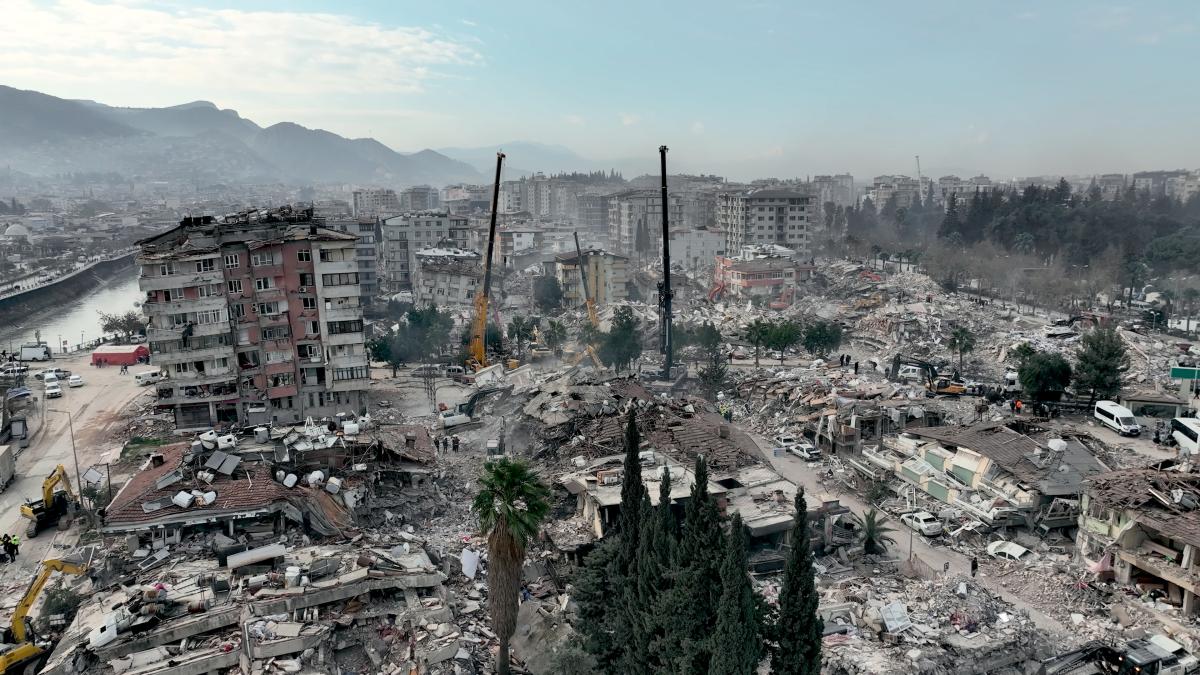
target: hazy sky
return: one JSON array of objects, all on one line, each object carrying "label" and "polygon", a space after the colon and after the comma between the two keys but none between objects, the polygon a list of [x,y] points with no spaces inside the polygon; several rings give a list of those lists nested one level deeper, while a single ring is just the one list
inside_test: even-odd
[{"label": "hazy sky", "polygon": [[399,150],[531,140],[565,145],[590,158],[605,159],[647,155],[650,172],[658,144],[671,145],[673,169],[714,171],[737,177],[850,171],[858,175],[915,171],[913,155],[920,154],[926,173],[983,170],[995,177],[1041,173],[1082,173],[1196,166],[1200,90],[1190,73],[1200,55],[1200,4],[1193,1],[1114,4],[1099,2],[868,1],[838,2],[521,2],[272,1],[4,0],[0,36],[0,83],[70,98],[89,98],[113,105],[162,106],[205,98],[265,125],[286,120],[351,136],[373,136]]}]

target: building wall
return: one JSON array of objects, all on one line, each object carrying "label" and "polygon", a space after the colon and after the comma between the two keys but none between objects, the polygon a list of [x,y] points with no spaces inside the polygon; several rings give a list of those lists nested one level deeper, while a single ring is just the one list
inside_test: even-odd
[{"label": "building wall", "polygon": [[382,239],[378,248],[378,281],[382,292],[392,293],[411,288],[412,274],[416,264],[415,252],[420,249],[435,247],[444,240],[450,242],[457,248],[468,248],[468,218],[453,216],[445,212],[428,211],[404,214],[384,219],[380,227]]},{"label": "building wall", "polygon": [[[601,306],[608,303],[627,300],[627,285],[629,278],[627,258],[606,253],[584,251],[584,257],[588,282],[594,301]],[[572,256],[564,260],[556,261],[556,276],[562,289],[565,306],[581,306],[586,303],[576,257]]]},{"label": "building wall", "polygon": [[357,190],[353,192],[352,207],[352,215],[357,218],[372,218],[401,212],[400,202],[394,190],[388,189],[376,189],[374,190]]},{"label": "building wall", "polygon": [[806,257],[811,254],[811,231],[818,213],[815,199],[810,195],[795,191],[768,190],[743,193],[725,193],[718,197],[718,226],[726,233],[725,251],[737,251],[748,245],[763,244],[778,244],[794,250],[800,255]]}]

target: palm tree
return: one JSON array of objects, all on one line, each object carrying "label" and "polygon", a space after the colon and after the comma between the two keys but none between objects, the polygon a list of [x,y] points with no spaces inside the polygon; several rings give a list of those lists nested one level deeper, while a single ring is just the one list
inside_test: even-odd
[{"label": "palm tree", "polygon": [[502,458],[496,462],[486,462],[481,479],[480,491],[475,497],[472,508],[478,515],[481,532],[487,536],[489,559],[488,577],[490,614],[499,642],[497,672],[503,675],[509,674],[509,642],[515,630],[521,573],[527,546],[537,534],[541,522],[549,511],[549,490],[526,462]]},{"label": "palm tree", "polygon": [[567,341],[567,330],[565,324],[557,320],[550,320],[546,331],[543,335],[547,346],[553,350],[556,356],[561,356],[562,346]]},{"label": "palm tree", "polygon": [[747,339],[755,346],[755,367],[759,367],[759,361],[762,347],[768,340],[771,334],[773,328],[771,323],[757,319],[748,326],[747,335]]},{"label": "palm tree", "polygon": [[508,333],[509,339],[515,343],[516,351],[519,355],[522,351],[522,345],[532,339],[535,328],[534,322],[530,319],[518,316],[512,319],[508,326]]},{"label": "palm tree", "polygon": [[975,337],[966,326],[960,326],[953,329],[948,342],[948,347],[959,355],[959,373],[961,374],[963,370],[963,360],[964,354],[973,351],[975,344]]},{"label": "palm tree", "polygon": [[1027,232],[1022,232],[1015,235],[1013,242],[1013,249],[1015,253],[1022,255],[1028,255],[1034,253],[1035,243],[1033,235]]},{"label": "palm tree", "polygon": [[885,553],[887,549],[886,544],[894,544],[898,543],[889,535],[896,530],[885,525],[876,509],[871,509],[863,516],[853,513],[853,519],[857,527],[860,539],[863,544],[865,554],[880,554]]}]

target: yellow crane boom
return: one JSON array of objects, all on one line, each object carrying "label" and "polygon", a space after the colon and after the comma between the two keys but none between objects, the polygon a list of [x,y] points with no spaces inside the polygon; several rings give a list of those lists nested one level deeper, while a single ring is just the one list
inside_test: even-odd
[{"label": "yellow crane boom", "polygon": [[498,151],[489,230],[484,268],[484,282],[477,293],[474,302],[474,313],[471,336],[468,347],[468,352],[472,367],[477,370],[487,367],[486,350],[486,333],[493,255],[502,167],[506,155]]},{"label": "yellow crane boom", "polygon": [[30,627],[29,614],[46,583],[55,571],[76,576],[86,574],[89,568],[95,551],[94,547],[86,547],[77,554],[69,558],[44,560],[37,574],[16,607],[11,622],[6,642],[10,642],[0,650],[0,675],[14,675],[25,672],[31,664],[44,657],[52,645],[39,640],[35,640]]}]

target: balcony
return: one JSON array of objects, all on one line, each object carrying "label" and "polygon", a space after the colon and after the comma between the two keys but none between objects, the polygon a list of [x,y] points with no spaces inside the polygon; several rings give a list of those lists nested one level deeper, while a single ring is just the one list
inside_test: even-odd
[{"label": "balcony", "polygon": [[223,308],[227,305],[225,295],[214,295],[201,298],[176,300],[172,301],[147,301],[143,303],[144,312],[148,315],[159,314],[171,314],[204,311]]},{"label": "balcony", "polygon": [[219,270],[199,273],[191,272],[182,272],[172,275],[139,275],[139,288],[143,291],[152,291],[186,287],[191,286],[215,284],[224,284],[223,272]]},{"label": "balcony", "polygon": [[151,352],[157,365],[170,365],[178,362],[191,361],[208,361],[218,358],[235,356],[233,347],[229,345],[220,345],[206,348],[185,350],[176,350],[164,352]]},{"label": "balcony", "polygon": [[161,405],[173,405],[235,400],[239,399],[239,393],[236,386],[227,384],[194,386],[188,385],[178,385],[170,387],[159,387],[157,391],[157,397],[156,404]]},{"label": "balcony", "polygon": [[221,369],[209,369],[203,372],[176,373],[172,372],[163,383],[173,385],[177,387],[184,386],[197,386],[235,381],[238,374],[231,368],[223,368]]}]

